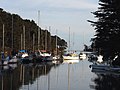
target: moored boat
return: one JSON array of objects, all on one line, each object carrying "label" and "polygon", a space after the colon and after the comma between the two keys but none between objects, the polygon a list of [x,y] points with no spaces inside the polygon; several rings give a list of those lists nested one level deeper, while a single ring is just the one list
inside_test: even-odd
[{"label": "moored boat", "polygon": [[79,55],[80,59],[82,59],[82,60],[87,58],[87,55],[83,52],[82,51]]},{"label": "moored boat", "polygon": [[63,59],[66,60],[78,60],[79,58],[79,56],[77,54],[73,53],[68,53],[70,54],[63,55]]},{"label": "moored boat", "polygon": [[64,60],[63,63],[67,63],[72,64],[79,63],[79,60]]},{"label": "moored boat", "polygon": [[89,67],[93,69],[106,70],[108,68],[110,68],[110,65],[102,64],[93,64],[89,66]]},{"label": "moored boat", "polygon": [[15,56],[9,60],[8,64],[14,64],[19,62],[19,59]]},{"label": "moored boat", "polygon": [[53,58],[50,52],[48,52],[45,50],[41,50],[40,53],[40,59],[41,57],[42,61],[47,62],[53,61]]}]

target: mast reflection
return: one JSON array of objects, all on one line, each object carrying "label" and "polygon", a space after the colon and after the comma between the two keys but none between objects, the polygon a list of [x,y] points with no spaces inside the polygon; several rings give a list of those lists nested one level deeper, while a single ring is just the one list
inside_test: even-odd
[{"label": "mast reflection", "polygon": [[[33,65],[35,64],[21,64],[16,66],[18,67],[7,66],[3,66],[1,67],[0,65],[0,90],[14,90],[25,89],[27,88],[28,90],[31,88],[29,87],[32,83],[33,85],[36,81],[37,82],[36,86],[37,90],[39,90],[40,86],[39,81],[39,77],[48,75],[48,80],[51,80],[49,79],[50,77],[49,73],[52,67],[57,67],[62,63],[57,64],[59,63],[56,64],[51,62],[48,63],[44,63],[38,64]],[[50,83],[50,82],[51,81],[47,82]],[[50,87],[50,85],[47,86]],[[48,90],[50,90],[49,88]]]}]

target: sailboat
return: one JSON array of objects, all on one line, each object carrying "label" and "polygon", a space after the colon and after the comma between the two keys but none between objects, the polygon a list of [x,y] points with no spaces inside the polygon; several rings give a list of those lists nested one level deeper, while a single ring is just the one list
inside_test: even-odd
[{"label": "sailboat", "polygon": [[12,50],[13,50],[14,54],[14,56],[12,53],[12,56],[9,61],[8,64],[14,64],[18,63],[18,59],[15,54],[16,54],[14,50],[13,49],[13,43],[14,45],[13,41],[14,42],[13,36],[14,38],[14,35],[13,32],[14,34],[13,29],[13,14],[12,17]]},{"label": "sailboat", "polygon": [[[74,51],[73,52],[69,52],[66,54],[62,55],[63,59],[66,60],[78,60],[79,59],[79,55],[75,53],[77,52]],[[69,49],[70,49],[70,26],[69,28]],[[69,50],[68,50],[68,51],[69,51]]]},{"label": "sailboat", "polygon": [[66,60],[78,60],[79,58],[79,56],[77,54],[73,53],[69,53],[64,55],[63,54],[63,59]]},{"label": "sailboat", "polygon": [[56,41],[56,51],[55,49],[56,52],[54,56],[53,57],[54,61],[60,59],[60,55],[58,55],[58,50],[57,41],[58,43],[57,38],[58,40],[57,33],[57,29],[56,32],[55,41],[56,39],[55,43]]},{"label": "sailboat", "polygon": [[[10,55],[7,56],[6,59],[8,62],[8,64],[16,64],[18,62],[18,58],[16,57],[16,53],[13,49],[13,40],[14,42],[13,37],[13,14],[12,17],[12,33],[11,31],[12,35],[12,47],[13,53],[12,51],[12,56]],[[14,56],[13,54],[14,51]]]},{"label": "sailboat", "polygon": [[38,53],[39,51],[40,60],[41,58],[43,62],[49,62],[53,61],[53,58],[50,52],[48,51],[47,50],[47,29],[45,32],[45,46],[44,50],[39,50]]},{"label": "sailboat", "polygon": [[41,50],[40,52],[39,50],[40,55],[40,59],[41,58],[43,62],[49,62],[53,61],[53,57],[52,57],[51,53],[45,50]]}]

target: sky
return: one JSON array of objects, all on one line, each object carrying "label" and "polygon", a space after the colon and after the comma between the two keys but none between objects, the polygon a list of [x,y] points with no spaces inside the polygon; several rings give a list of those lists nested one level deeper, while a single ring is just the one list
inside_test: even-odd
[{"label": "sky", "polygon": [[[69,45],[69,39],[70,41],[70,49],[81,50],[83,50],[83,45],[85,44],[89,45],[91,44],[90,40],[94,35],[94,29],[87,20],[95,20],[94,15],[90,12],[93,12],[97,10],[98,6],[98,0],[0,0],[0,8],[2,8],[7,12],[17,14],[22,18],[25,19],[34,20],[38,25],[38,20],[39,22],[39,26],[43,29],[49,29],[49,27],[51,27],[51,31],[50,31],[52,35],[56,35],[56,34],[61,38],[67,41]],[[39,15],[38,16],[38,11],[40,11]],[[70,39],[69,37],[70,34]]]}]

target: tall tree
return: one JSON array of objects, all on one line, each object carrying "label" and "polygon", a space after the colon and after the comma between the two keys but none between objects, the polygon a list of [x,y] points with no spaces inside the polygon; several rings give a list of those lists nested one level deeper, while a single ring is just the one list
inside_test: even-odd
[{"label": "tall tree", "polygon": [[96,31],[95,37],[96,38],[92,39],[93,43],[92,45],[99,51],[99,50],[102,51],[101,54],[107,54],[109,56],[114,55],[120,53],[120,43],[119,45],[120,37],[120,0],[99,0],[99,6],[101,7],[98,7],[98,10],[94,12],[92,12],[95,16],[96,19],[97,17],[97,21],[93,21],[87,20],[92,23],[91,24],[94,28],[95,26],[95,33]]}]

